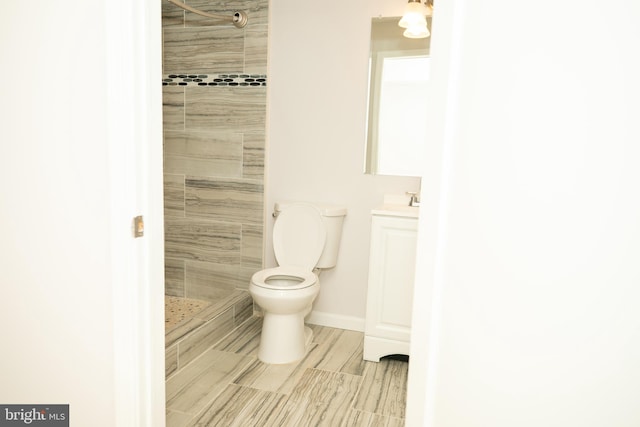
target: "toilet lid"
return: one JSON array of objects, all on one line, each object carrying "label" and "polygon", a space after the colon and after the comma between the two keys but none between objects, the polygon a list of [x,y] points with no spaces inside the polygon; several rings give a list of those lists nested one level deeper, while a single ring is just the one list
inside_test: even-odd
[{"label": "toilet lid", "polygon": [[311,271],[288,267],[276,267],[259,271],[254,274],[251,279],[251,283],[262,288],[278,290],[293,290],[306,288],[313,285],[317,282],[317,276]]},{"label": "toilet lid", "polygon": [[315,267],[323,251],[326,238],[326,232],[320,212],[313,205],[301,204],[292,204],[279,213],[273,229],[273,242],[275,258],[280,266],[288,266],[300,268],[310,271]]}]

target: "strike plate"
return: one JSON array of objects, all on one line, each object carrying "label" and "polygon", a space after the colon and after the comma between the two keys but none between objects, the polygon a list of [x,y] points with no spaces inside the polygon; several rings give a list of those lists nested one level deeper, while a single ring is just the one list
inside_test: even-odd
[{"label": "strike plate", "polygon": [[133,232],[134,238],[144,237],[144,221],[143,216],[136,216],[133,221],[134,229],[133,227]]}]

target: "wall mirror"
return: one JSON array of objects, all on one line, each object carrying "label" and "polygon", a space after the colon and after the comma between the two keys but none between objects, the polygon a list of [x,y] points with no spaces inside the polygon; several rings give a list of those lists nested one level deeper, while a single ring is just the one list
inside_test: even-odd
[{"label": "wall mirror", "polygon": [[[368,109],[366,128],[367,134],[365,161],[365,173],[383,175],[420,176],[426,145],[427,115],[427,84],[430,64],[429,47],[431,38],[411,39],[403,36],[404,29],[398,26],[399,17],[372,18],[371,32],[369,78]],[[429,16],[428,25],[431,29],[431,20]]]}]

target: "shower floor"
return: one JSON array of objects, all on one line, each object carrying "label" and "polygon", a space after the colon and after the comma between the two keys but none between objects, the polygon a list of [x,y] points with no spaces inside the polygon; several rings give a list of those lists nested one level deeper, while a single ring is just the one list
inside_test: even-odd
[{"label": "shower floor", "polygon": [[185,298],[181,297],[165,296],[165,330],[170,330],[177,325],[187,319],[193,318],[195,315],[211,305],[211,302],[201,300]]}]

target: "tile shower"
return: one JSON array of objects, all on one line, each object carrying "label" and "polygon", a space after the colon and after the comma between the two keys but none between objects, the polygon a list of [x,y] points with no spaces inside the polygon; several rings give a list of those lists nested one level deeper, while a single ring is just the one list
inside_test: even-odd
[{"label": "tile shower", "polygon": [[189,5],[206,12],[229,14],[236,10],[245,10],[250,18],[244,30],[217,23],[208,18],[185,12],[166,1],[162,2],[163,48],[163,99],[165,223],[165,295],[214,302],[233,296],[235,291],[247,289],[251,275],[262,267],[263,217],[263,183],[266,103],[267,20],[268,0],[225,2],[190,0]]}]

